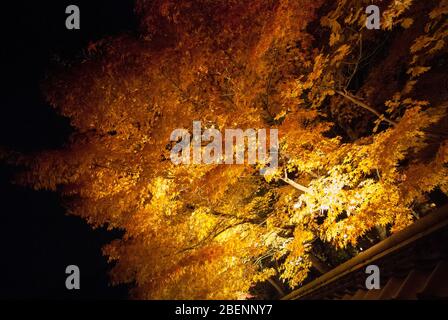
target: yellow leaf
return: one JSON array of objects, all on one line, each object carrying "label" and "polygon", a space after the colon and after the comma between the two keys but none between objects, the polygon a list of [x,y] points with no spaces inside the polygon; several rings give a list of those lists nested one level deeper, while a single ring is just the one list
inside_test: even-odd
[{"label": "yellow leaf", "polygon": [[407,74],[412,74],[410,75],[414,78],[426,72],[432,68],[430,67],[416,66],[418,67],[410,68],[407,72]]},{"label": "yellow leaf", "polygon": [[402,27],[406,29],[408,29],[414,22],[415,21],[411,18],[407,18],[403,20],[401,24]]}]

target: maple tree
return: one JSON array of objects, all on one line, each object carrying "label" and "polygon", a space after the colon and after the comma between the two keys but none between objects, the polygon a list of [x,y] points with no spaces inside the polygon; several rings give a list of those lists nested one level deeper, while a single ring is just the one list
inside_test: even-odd
[{"label": "maple tree", "polygon": [[[437,76],[437,62],[446,59],[448,1],[382,1],[382,31],[365,30],[365,8],[372,1],[276,0],[265,1],[161,0],[148,2],[141,0],[136,2],[136,13],[141,20],[139,37],[124,35],[90,44],[82,61],[61,65],[43,86],[46,97],[59,113],[69,118],[75,131],[64,149],[20,156],[16,161],[29,168],[17,178],[19,182],[40,189],[56,190],[63,196],[68,213],[82,217],[94,227],[103,226],[124,230],[124,236],[106,246],[103,251],[114,264],[111,274],[112,283],[134,283],[133,297],[149,299],[230,299],[251,297],[255,284],[269,282],[280,292],[287,290],[279,280],[294,289],[310,277],[310,269],[332,266],[331,254],[343,252],[346,258],[357,254],[366,241],[371,245],[393,232],[401,230],[425,213],[433,190],[448,193],[448,142],[445,128],[448,93],[435,94],[427,87]],[[258,169],[263,165],[174,165],[170,160],[170,133],[177,128],[190,129],[193,121],[200,121],[208,128],[278,128],[280,142],[278,170],[262,177]]]}]

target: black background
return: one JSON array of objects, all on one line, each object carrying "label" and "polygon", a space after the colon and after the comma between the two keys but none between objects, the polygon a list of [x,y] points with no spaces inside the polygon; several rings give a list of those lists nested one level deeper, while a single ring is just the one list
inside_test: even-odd
[{"label": "black background", "polygon": [[[31,152],[62,147],[71,131],[69,121],[59,116],[44,100],[39,87],[55,58],[78,59],[89,42],[111,35],[136,32],[136,23],[133,11],[133,1],[124,0],[116,1],[77,1],[27,1],[1,2],[1,39],[0,146],[22,152]],[[1,163],[0,171],[0,299],[51,298],[61,299],[74,298],[127,298],[127,287],[109,287],[107,272],[109,267],[101,253],[101,247],[119,234],[100,230],[93,230],[80,218],[66,215],[57,194],[43,191],[38,192],[11,184],[11,179],[18,169]],[[65,287],[65,267],[71,264],[79,265],[81,276],[81,289],[68,291]],[[80,7],[81,30],[67,30],[65,26],[66,15],[65,10],[70,3]]]}]

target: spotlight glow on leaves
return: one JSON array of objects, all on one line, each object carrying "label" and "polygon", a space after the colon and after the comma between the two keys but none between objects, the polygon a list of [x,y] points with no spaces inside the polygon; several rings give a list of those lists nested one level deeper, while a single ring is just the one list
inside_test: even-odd
[{"label": "spotlight glow on leaves", "polygon": [[[420,78],[433,74],[434,59],[447,50],[447,1],[428,1],[419,17],[410,16],[415,1],[384,1],[384,29],[375,34],[365,29],[364,8],[372,1],[276,0],[269,1],[137,0],[136,11],[141,18],[140,37],[123,36],[105,39],[91,45],[83,62],[62,67],[44,86],[48,101],[63,115],[69,118],[76,131],[65,148],[22,158],[20,162],[29,168],[20,178],[21,182],[42,189],[57,190],[65,197],[68,213],[83,217],[94,227],[103,225],[124,230],[124,236],[106,246],[104,252],[114,264],[111,274],[114,283],[134,283],[133,296],[147,299],[231,299],[248,297],[257,283],[282,280],[291,288],[298,286],[308,277],[317,253],[316,241],[336,250],[356,249],[369,232],[397,232],[415,221],[420,206],[428,202],[428,194],[436,188],[447,192],[448,143],[445,132],[437,133],[446,119],[447,95],[434,99],[419,88]],[[173,165],[169,159],[171,147],[170,134],[176,128],[190,129],[194,120],[221,130],[228,128],[278,128],[280,141],[279,169],[269,176],[260,176],[256,165]],[[375,53],[384,46],[382,37],[404,31],[412,39],[402,55],[405,79],[393,82],[391,90],[376,86],[387,73],[388,56],[383,62]],[[366,75],[359,76],[360,67]]]}]

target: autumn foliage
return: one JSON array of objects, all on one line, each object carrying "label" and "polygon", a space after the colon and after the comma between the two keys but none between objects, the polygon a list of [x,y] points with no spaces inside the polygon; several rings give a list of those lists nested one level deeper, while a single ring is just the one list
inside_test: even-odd
[{"label": "autumn foliage", "polygon": [[[139,36],[123,35],[93,43],[87,48],[84,59],[60,65],[44,85],[46,97],[59,113],[69,118],[75,131],[63,149],[22,156],[17,161],[28,168],[17,180],[38,189],[57,190],[63,197],[68,213],[82,217],[91,225],[122,229],[125,235],[106,246],[104,252],[113,264],[112,283],[131,283],[133,297],[148,299],[224,299],[247,298],[272,285],[281,292],[295,288],[317,274],[313,270],[321,264],[332,267],[428,213],[433,204],[432,193],[448,193],[447,87],[446,82],[448,27],[448,1],[378,1],[382,14],[382,30],[367,30],[365,26],[367,0],[258,0],[252,1],[174,0],[138,1],[135,6],[141,22]],[[206,128],[278,128],[280,142],[279,169],[264,177],[259,174],[259,165],[174,165],[170,160],[170,133],[177,128],[191,129],[193,121],[201,121]]]}]

